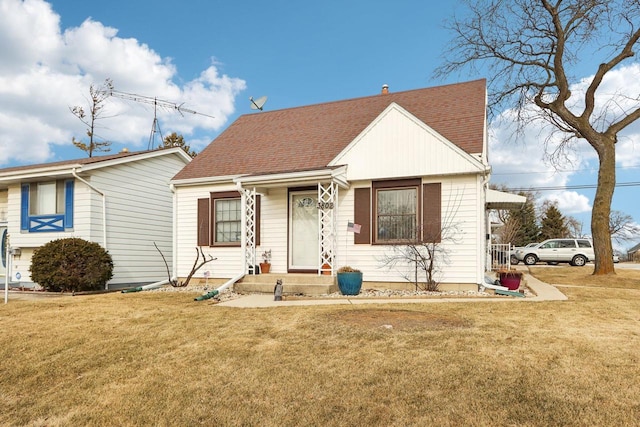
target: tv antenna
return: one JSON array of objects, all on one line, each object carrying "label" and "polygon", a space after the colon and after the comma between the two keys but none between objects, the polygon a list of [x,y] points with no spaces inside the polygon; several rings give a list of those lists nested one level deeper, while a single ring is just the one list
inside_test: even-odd
[{"label": "tv antenna", "polygon": [[267,96],[262,96],[264,97],[261,97],[256,100],[255,101],[253,97],[248,97],[251,102],[251,109],[255,110],[259,110],[262,111],[263,107],[267,100]]},{"label": "tv antenna", "polygon": [[159,133],[162,141],[163,137],[157,117],[157,111],[158,107],[168,110],[174,110],[180,113],[180,115],[184,117],[185,113],[206,116],[204,117],[215,118],[213,116],[195,111],[184,107],[184,103],[179,104],[169,101],[147,96],[123,92],[112,89],[110,89],[103,92],[110,96],[141,103],[153,105],[154,111],[154,117],[147,150],[151,149],[155,139],[156,133]]}]

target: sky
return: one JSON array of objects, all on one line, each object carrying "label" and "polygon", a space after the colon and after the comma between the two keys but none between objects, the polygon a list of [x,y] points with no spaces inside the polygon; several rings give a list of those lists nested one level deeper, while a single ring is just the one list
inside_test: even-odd
[{"label": "sky", "polygon": [[[189,0],[181,2],[162,0],[50,0],[0,0],[0,168],[84,157],[85,153],[74,147],[71,138],[86,140],[86,127],[69,110],[75,106],[88,107],[89,86],[99,87],[109,77],[117,91],[160,100],[155,112],[158,125],[154,128],[154,107],[149,103],[109,97],[95,135],[112,142],[112,151],[141,150],[160,144],[161,137],[176,131],[198,152],[242,114],[257,114],[248,98],[268,97],[263,109],[274,110],[378,94],[385,83],[395,92],[488,77],[476,74],[458,74],[436,80],[433,70],[441,64],[451,35],[443,25],[456,14],[464,13],[461,3],[418,0],[325,0],[321,2]],[[531,127],[523,137],[514,138],[512,113],[508,111],[489,126],[489,158],[493,171],[491,183],[514,188],[562,188],[539,191],[540,198],[556,201],[563,214],[574,216],[584,224],[583,232],[590,235],[590,218],[595,188],[574,188],[595,186],[597,174],[595,151],[584,142],[578,143],[570,157],[572,162],[555,167],[545,160],[543,146],[547,130]],[[640,124],[627,129],[617,144],[617,183],[638,183],[640,167]],[[640,185],[618,185],[611,208],[632,216],[640,224]],[[628,88],[630,94],[640,93],[640,68],[636,63],[613,75],[603,85]],[[633,246],[639,239],[616,246],[621,249]],[[585,66],[583,78],[588,79],[594,71]],[[168,106],[174,105],[189,111],[182,114]]]}]

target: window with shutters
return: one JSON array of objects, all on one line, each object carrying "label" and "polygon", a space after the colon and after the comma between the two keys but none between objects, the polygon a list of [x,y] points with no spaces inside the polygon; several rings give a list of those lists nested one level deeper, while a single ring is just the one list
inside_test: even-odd
[{"label": "window with shutters", "polygon": [[361,232],[354,235],[354,244],[386,244],[405,243],[409,241],[436,242],[441,242],[441,183],[422,183],[420,179],[406,179],[408,180],[374,181],[371,188],[354,188],[354,218],[356,223],[361,224]]},{"label": "window with shutters", "polygon": [[239,199],[218,199],[214,200],[214,213],[215,217],[214,222],[214,244],[241,243],[241,236],[242,228],[241,221],[242,217],[241,212],[241,200]]},{"label": "window with shutters", "polygon": [[54,232],[67,231],[73,229],[73,210],[74,180],[57,180],[42,182],[26,183],[21,185],[21,230],[29,232]]},{"label": "window with shutters", "polygon": [[[209,198],[203,199],[198,199],[197,204],[198,225],[197,230],[197,238],[198,246],[240,246],[242,239],[242,221],[244,220],[242,212],[242,204],[240,194],[234,190],[229,192],[217,192],[211,193]],[[256,196],[255,215],[256,213],[255,224],[256,244],[260,243],[259,239],[260,196]]]}]

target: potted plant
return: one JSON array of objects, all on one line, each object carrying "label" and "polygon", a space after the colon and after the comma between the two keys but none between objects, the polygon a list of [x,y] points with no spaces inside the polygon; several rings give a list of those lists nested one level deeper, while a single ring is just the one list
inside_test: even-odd
[{"label": "potted plant", "polygon": [[497,271],[498,277],[501,285],[506,287],[510,290],[516,290],[519,288],[523,274],[522,272],[514,269],[508,270],[502,269]]},{"label": "potted plant", "polygon": [[271,264],[270,265],[271,255],[271,250],[269,249],[270,250],[265,250],[262,254],[263,262],[260,263],[260,269],[261,273],[269,273]]},{"label": "potted plant", "polygon": [[347,266],[343,266],[338,269],[337,273],[337,277],[338,285],[340,292],[344,295],[358,295],[360,292],[362,284],[362,272],[354,268]]}]

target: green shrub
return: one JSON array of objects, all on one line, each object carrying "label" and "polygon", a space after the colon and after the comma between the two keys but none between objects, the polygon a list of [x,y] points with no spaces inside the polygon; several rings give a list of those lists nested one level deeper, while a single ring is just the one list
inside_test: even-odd
[{"label": "green shrub", "polygon": [[78,238],[66,238],[51,241],[34,251],[30,268],[32,280],[48,291],[61,292],[71,292],[103,289],[113,274],[113,262],[110,254],[98,244]]}]

